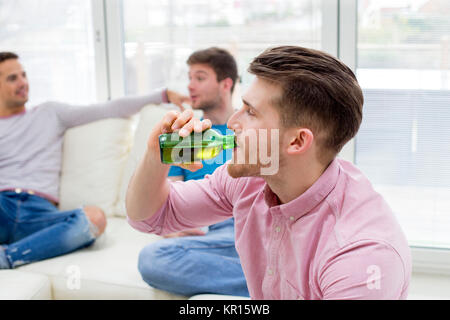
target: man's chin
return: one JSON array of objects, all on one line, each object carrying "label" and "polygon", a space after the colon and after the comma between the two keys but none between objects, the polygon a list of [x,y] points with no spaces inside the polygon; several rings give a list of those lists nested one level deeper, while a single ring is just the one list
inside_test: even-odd
[{"label": "man's chin", "polygon": [[20,101],[14,101],[14,102],[7,105],[7,108],[11,110],[17,110],[23,108],[28,101],[28,99],[24,99]]},{"label": "man's chin", "polygon": [[210,102],[206,102],[198,100],[195,101],[193,101],[191,105],[192,109],[197,110],[202,110],[203,112],[214,109],[218,106]]},{"label": "man's chin", "polygon": [[228,173],[232,178],[249,177],[255,177],[260,175],[260,169],[257,165],[241,164],[232,164],[232,163],[227,165],[227,169]]},{"label": "man's chin", "polygon": [[191,105],[192,109],[196,110],[200,109],[200,106],[198,102],[192,102]]}]

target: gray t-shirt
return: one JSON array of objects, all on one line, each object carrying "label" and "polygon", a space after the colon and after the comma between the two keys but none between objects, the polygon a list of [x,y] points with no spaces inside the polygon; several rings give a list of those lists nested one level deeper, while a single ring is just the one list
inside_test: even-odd
[{"label": "gray t-shirt", "polygon": [[145,105],[166,102],[163,96],[164,91],[158,90],[151,94],[144,96],[122,98],[105,103],[86,106],[76,106],[55,102],[44,103],[22,113],[8,117],[0,118],[0,191],[18,188],[32,190],[58,203],[59,182],[61,167],[63,138],[66,130],[73,127],[108,118],[123,118],[131,116],[141,110]]}]

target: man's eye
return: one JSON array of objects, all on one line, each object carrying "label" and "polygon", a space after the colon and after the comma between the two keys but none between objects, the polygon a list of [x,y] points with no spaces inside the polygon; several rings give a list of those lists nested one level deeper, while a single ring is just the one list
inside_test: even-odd
[{"label": "man's eye", "polygon": [[248,108],[247,107],[246,113],[251,116],[255,116],[255,114],[252,109]]}]

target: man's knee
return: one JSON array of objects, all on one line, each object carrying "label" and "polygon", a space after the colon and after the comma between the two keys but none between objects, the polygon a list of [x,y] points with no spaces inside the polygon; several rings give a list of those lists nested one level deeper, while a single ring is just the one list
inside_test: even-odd
[{"label": "man's knee", "polygon": [[143,279],[149,284],[154,285],[167,278],[171,274],[178,273],[177,266],[177,262],[179,262],[184,254],[184,250],[175,244],[174,243],[174,239],[163,239],[148,245],[141,250],[138,260],[138,269]]},{"label": "man's knee", "polygon": [[94,232],[96,237],[100,236],[104,231],[106,227],[107,223],[106,217],[104,212],[103,211],[103,210],[98,207],[92,206],[84,206],[84,211],[86,215],[92,224],[96,229]]},{"label": "man's knee", "polygon": [[158,265],[158,263],[160,260],[162,251],[158,242],[155,242],[145,247],[140,251],[138,261],[138,269],[142,276],[146,281],[150,279],[159,276],[155,274],[160,272]]}]

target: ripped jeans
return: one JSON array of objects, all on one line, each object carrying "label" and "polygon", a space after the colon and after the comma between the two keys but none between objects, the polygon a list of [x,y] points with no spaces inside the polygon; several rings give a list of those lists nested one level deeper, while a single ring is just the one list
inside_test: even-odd
[{"label": "ripped jeans", "polygon": [[87,217],[82,209],[61,212],[49,201],[38,196],[25,193],[17,193],[13,191],[0,192],[0,244],[5,250],[6,256],[12,268],[65,254],[90,245],[96,240],[91,230],[89,222]]}]

